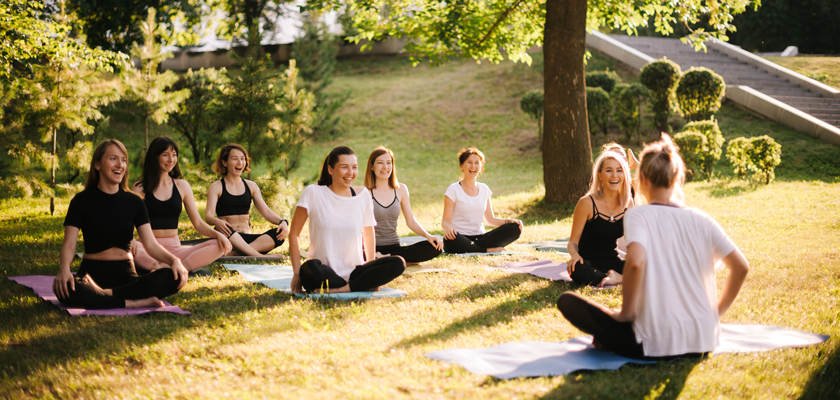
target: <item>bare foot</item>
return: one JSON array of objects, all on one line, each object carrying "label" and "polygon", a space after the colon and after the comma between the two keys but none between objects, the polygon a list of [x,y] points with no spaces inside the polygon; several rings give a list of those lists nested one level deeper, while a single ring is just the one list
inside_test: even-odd
[{"label": "bare foot", "polygon": [[379,252],[376,252],[375,255],[375,259],[379,259],[381,258],[390,256],[390,254],[383,254]]},{"label": "bare foot", "polygon": [[492,248],[488,248],[487,247],[486,252],[490,253],[491,252],[498,252],[505,251],[505,248],[503,247],[496,247]]},{"label": "bare foot", "polygon": [[623,281],[623,276],[615,271],[613,270],[609,270],[606,277],[602,280],[598,286],[601,287],[621,284]]},{"label": "bare foot", "polygon": [[95,282],[89,274],[86,274],[83,279],[83,282],[88,285],[93,287],[95,291],[104,294],[108,296],[112,296],[114,294],[113,293],[112,289],[103,289],[96,284]]},{"label": "bare foot", "polygon": [[150,297],[150,298],[138,300],[125,300],[126,308],[138,308],[159,307],[164,307],[164,303],[156,297]]}]

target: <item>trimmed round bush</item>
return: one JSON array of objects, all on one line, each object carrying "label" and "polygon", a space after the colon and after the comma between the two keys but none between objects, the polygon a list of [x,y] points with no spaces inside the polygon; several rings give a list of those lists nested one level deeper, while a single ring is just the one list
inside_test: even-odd
[{"label": "trimmed round bush", "polygon": [[676,145],[680,148],[679,152],[686,166],[686,177],[687,181],[691,181],[698,176],[700,170],[701,170],[705,155],[707,151],[707,141],[706,136],[698,132],[686,131],[676,134],[673,139]]},{"label": "trimmed round bush", "polygon": [[750,145],[747,152],[748,164],[748,168],[755,172],[754,177],[767,185],[775,179],[774,169],[781,163],[781,145],[777,143],[774,139],[766,135],[755,137],[750,140]]},{"label": "trimmed round bush", "polygon": [[716,121],[713,118],[709,120],[690,122],[683,127],[682,131],[691,131],[703,134],[707,140],[707,151],[704,157],[702,168],[703,175],[707,179],[711,178],[713,171],[714,163],[722,157],[722,147],[725,141],[723,136]]},{"label": "trimmed round bush", "polygon": [[607,128],[611,112],[611,103],[610,96],[606,91],[599,87],[587,87],[586,89],[587,111],[590,128],[590,133],[594,131],[593,127],[597,127],[605,136],[608,133]]},{"label": "trimmed round bush", "polygon": [[737,175],[742,178],[746,176],[749,160],[747,155],[750,145],[750,140],[744,137],[741,137],[732,139],[727,143],[726,156],[733,167]]},{"label": "trimmed round bush", "polygon": [[625,132],[628,141],[631,140],[634,132],[636,133],[640,141],[641,139],[641,130],[642,122],[641,109],[644,103],[650,96],[649,90],[644,86],[638,83],[632,84],[618,84],[611,95],[613,108],[613,115],[615,120],[622,128]]},{"label": "trimmed round bush", "polygon": [[544,90],[535,89],[528,92],[520,99],[520,106],[523,112],[524,112],[536,120],[538,129],[538,136],[541,149],[542,137],[542,127],[541,120],[544,110]]},{"label": "trimmed round bush", "polygon": [[585,83],[586,87],[599,87],[604,90],[609,94],[611,94],[617,84],[620,83],[620,77],[613,71],[606,70],[604,71],[594,71],[586,73],[585,78]]},{"label": "trimmed round bush", "polygon": [[659,131],[666,132],[670,131],[668,123],[668,119],[671,114],[671,100],[673,96],[678,82],[680,78],[681,70],[678,64],[666,59],[651,62],[644,66],[640,74],[640,82],[651,91],[651,101],[650,106],[654,116],[654,122],[656,127]]},{"label": "trimmed round bush", "polygon": [[721,106],[721,100],[725,93],[725,84],[723,78],[710,69],[702,68],[693,68],[685,72],[680,79],[676,91],[677,102],[683,116],[690,121],[696,121],[709,119]]}]

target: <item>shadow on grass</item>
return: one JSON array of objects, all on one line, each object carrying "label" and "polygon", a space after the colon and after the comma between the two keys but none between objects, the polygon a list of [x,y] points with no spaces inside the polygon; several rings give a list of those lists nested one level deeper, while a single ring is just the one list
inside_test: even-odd
[{"label": "shadow on grass", "polygon": [[827,359],[823,365],[816,371],[812,375],[804,387],[800,399],[835,399],[840,398],[840,341],[830,352],[825,356]]},{"label": "shadow on grass", "polygon": [[[538,311],[546,307],[546,303],[552,306],[565,287],[565,283],[556,283],[503,302],[494,307],[474,313],[468,317],[458,320],[435,332],[418,335],[399,342],[393,347],[406,348],[434,341],[443,341],[449,339],[465,332],[495,325],[501,323],[510,322],[514,316],[521,316]],[[518,274],[500,278],[494,281],[473,285],[456,294],[449,296],[448,301],[465,298],[472,299],[491,296],[498,296],[515,288],[518,284],[530,279],[541,279],[522,274]]]}]

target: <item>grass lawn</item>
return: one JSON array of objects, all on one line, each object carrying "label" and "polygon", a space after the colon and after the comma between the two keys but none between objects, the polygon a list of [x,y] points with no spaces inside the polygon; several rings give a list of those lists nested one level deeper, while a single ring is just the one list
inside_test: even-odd
[{"label": "grass lawn", "polygon": [[[726,138],[769,134],[784,146],[776,182],[764,187],[732,179],[731,167],[720,161],[715,179],[686,185],[687,203],[711,213],[743,251],[753,267],[738,300],[723,320],[728,323],[768,324],[832,335],[827,343],[803,349],[716,356],[698,363],[685,361],[644,367],[627,366],[618,371],[582,372],[562,377],[504,380],[468,374],[463,368],[424,358],[422,354],[446,348],[490,346],[511,341],[560,341],[582,335],[561,317],[554,304],[561,292],[573,290],[612,306],[620,305],[620,290],[595,291],[525,275],[513,275],[483,268],[515,261],[546,259],[565,261],[567,256],[531,251],[526,255],[467,259],[444,256],[430,263],[457,273],[401,276],[389,286],[410,292],[405,298],[347,302],[300,300],[246,280],[214,263],[214,276],[191,279],[185,290],[167,299],[193,313],[189,316],[165,315],[71,318],[37,299],[30,291],[5,279],[13,275],[56,274],[63,218],[70,199],[58,199],[57,216],[48,216],[48,199],[0,201],[0,377],[0,398],[617,398],[837,398],[840,394],[840,247],[840,149],[727,105],[717,115]],[[497,215],[522,218],[527,226],[520,243],[569,236],[572,208],[543,204],[542,169],[534,125],[518,108],[522,93],[541,84],[541,76],[525,66],[454,62],[441,68],[411,67],[406,59],[344,62],[332,89],[354,91],[344,113],[345,136],[308,149],[296,179],[312,180],[326,152],[335,145],[347,144],[357,151],[363,164],[372,148],[383,143],[396,151],[400,179],[410,186],[415,214],[428,231],[441,234],[442,193],[458,176],[456,150],[474,144],[489,157],[484,181],[492,188]],[[182,214],[182,238],[196,235]],[[593,137],[593,147],[620,135]],[[254,218],[256,230],[267,229],[261,218]],[[401,221],[400,234],[410,234]],[[720,289],[725,275],[717,276]]]},{"label": "grass lawn", "polygon": [[782,66],[821,82],[835,88],[840,88],[840,57],[812,57],[804,55],[793,57],[764,57],[767,59]]}]

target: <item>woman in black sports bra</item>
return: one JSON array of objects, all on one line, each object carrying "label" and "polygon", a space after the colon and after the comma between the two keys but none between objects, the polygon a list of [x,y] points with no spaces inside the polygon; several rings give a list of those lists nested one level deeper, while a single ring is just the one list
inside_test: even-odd
[{"label": "woman in black sports bra", "polygon": [[[263,199],[259,188],[255,182],[243,179],[242,173],[250,171],[250,160],[245,149],[237,144],[228,144],[222,148],[213,166],[213,171],[223,176],[221,179],[212,183],[208,189],[205,219],[208,224],[214,225],[215,229],[229,238],[234,250],[232,255],[261,256],[283,244],[289,232],[288,221],[280,217],[270,209]],[[250,208],[252,200],[259,213],[268,221],[278,226],[260,234],[252,234],[250,224]]]},{"label": "woman in black sports bra", "polygon": [[625,212],[634,205],[630,189],[630,169],[623,155],[614,151],[606,150],[597,159],[594,166],[592,183],[589,191],[576,205],[568,248],[571,258],[567,264],[567,269],[572,279],[577,283],[602,286],[621,283],[624,261],[619,257],[618,242],[624,235],[623,222],[622,218]]},{"label": "woman in black sports bra", "polygon": [[[194,200],[193,192],[189,183],[183,179],[178,164],[178,146],[170,137],[162,136],[154,139],[150,144],[145,157],[141,177],[131,189],[144,199],[154,235],[158,243],[181,260],[185,268],[190,271],[206,266],[231,250],[231,244],[225,235],[216,231],[202,220]],[[182,203],[195,229],[201,235],[217,239],[189,247],[182,247],[178,235],[178,220],[182,210]],[[135,265],[140,268],[151,271],[168,266],[159,263],[150,256],[141,243],[138,243],[135,254]]]}]

